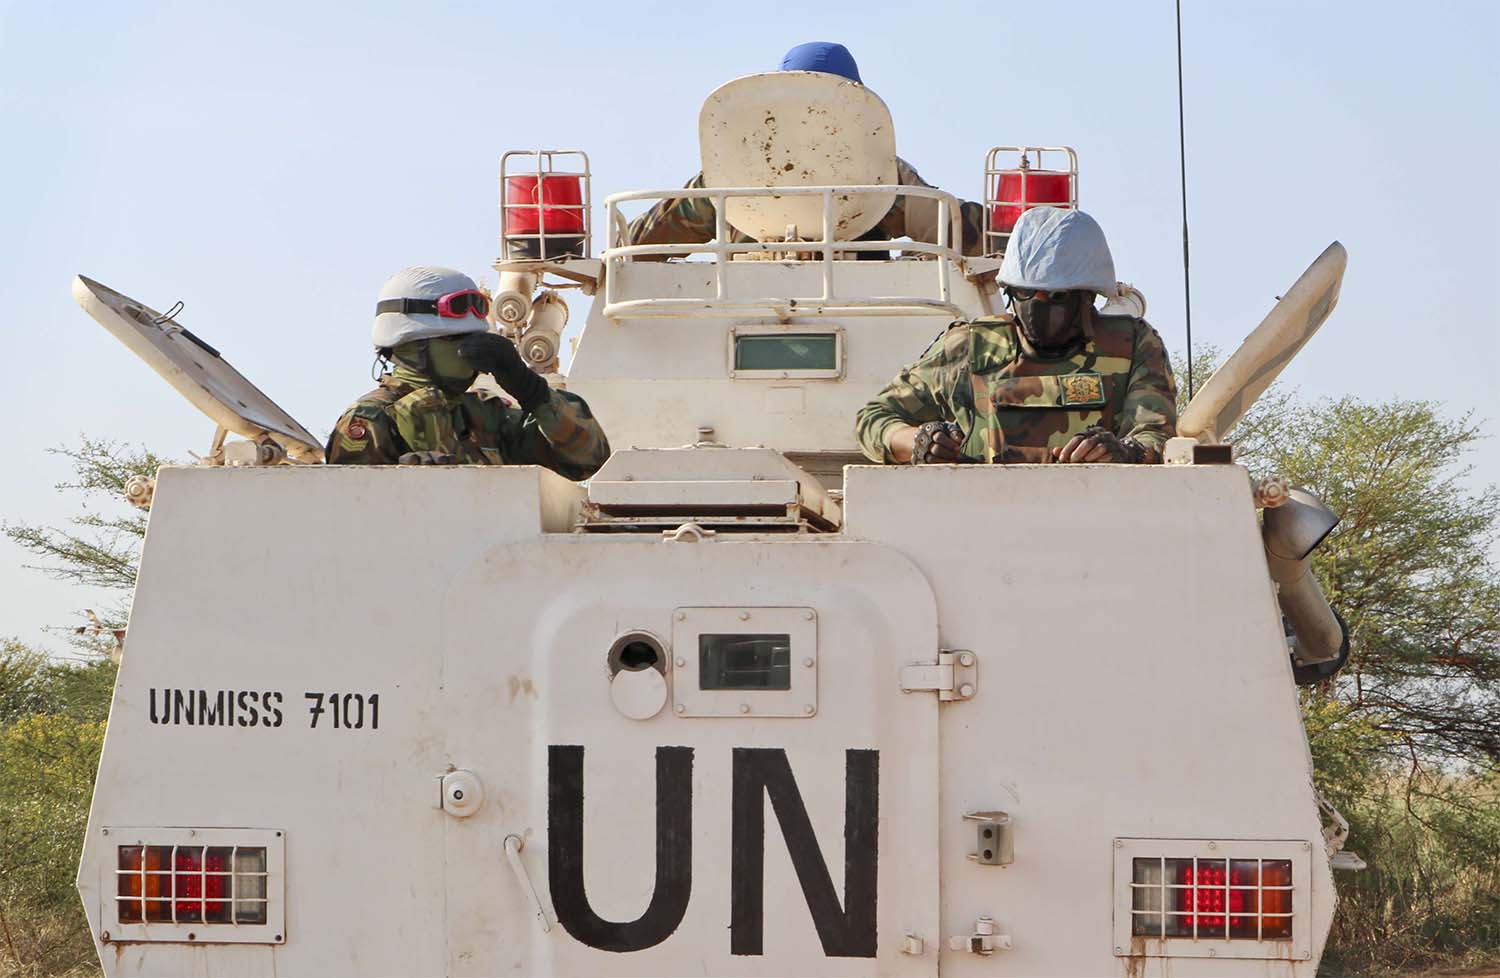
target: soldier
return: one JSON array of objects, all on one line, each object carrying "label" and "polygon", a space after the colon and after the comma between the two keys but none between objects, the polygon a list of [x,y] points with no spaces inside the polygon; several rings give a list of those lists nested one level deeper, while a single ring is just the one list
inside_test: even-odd
[{"label": "soldier", "polygon": [[[708,198],[661,199],[651,209],[630,223],[628,244],[706,243],[715,236],[715,208]],[[932,243],[937,243],[937,202],[898,195],[882,221],[862,238],[869,240],[905,238]],[[855,60],[845,46],[830,42],[810,42],[793,47],[782,59],[779,71],[813,71],[833,74],[863,85]],[[980,255],[983,251],[984,208],[978,203],[960,201],[963,255]],[[897,183],[906,186],[930,187],[910,164],[897,157]],[[684,185],[687,189],[705,186],[701,171]],[[877,259],[884,256],[871,252],[859,252],[861,257]],[[665,260],[665,256],[641,256],[641,260]],[[735,232],[735,242],[752,240]]]},{"label": "soldier", "polygon": [[[358,400],[338,421],[327,445],[327,460],[334,464],[540,464],[574,481],[590,477],[609,456],[608,440],[586,404],[578,395],[553,389],[525,363],[510,340],[486,330],[489,299],[468,276],[447,268],[415,266],[396,273],[381,288],[372,337],[379,354],[395,366],[379,378],[379,387]],[[468,391],[480,372],[489,373],[520,407],[490,393]]]},{"label": "soldier", "polygon": [[1101,227],[1086,213],[1039,206],[1024,213],[1017,224],[999,273],[1012,314],[955,323],[858,414],[855,430],[864,454],[880,462],[1159,462],[1165,443],[1175,430],[1175,385],[1161,337],[1142,319],[1098,314],[1093,305],[1095,295],[1116,289],[1113,263]]}]

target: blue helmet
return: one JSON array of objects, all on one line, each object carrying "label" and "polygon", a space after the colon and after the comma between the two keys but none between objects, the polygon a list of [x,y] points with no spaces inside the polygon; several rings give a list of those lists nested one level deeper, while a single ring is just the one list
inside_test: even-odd
[{"label": "blue helmet", "polygon": [[855,82],[862,84],[857,65],[852,55],[844,45],[833,42],[816,41],[800,44],[789,50],[782,59],[779,70],[788,71],[809,71],[834,74]]},{"label": "blue helmet", "polygon": [[1049,291],[1086,290],[1105,295],[1113,293],[1117,285],[1112,257],[1101,227],[1090,215],[1081,211],[1039,205],[1025,211],[1015,225],[998,274],[998,281],[1005,286]]}]

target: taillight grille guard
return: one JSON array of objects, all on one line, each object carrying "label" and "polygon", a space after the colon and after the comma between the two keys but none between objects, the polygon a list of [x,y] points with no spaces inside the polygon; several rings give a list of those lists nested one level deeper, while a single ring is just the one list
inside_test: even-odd
[{"label": "taillight grille guard", "polygon": [[106,845],[99,861],[99,940],[103,943],[158,942],[259,944],[285,943],[285,835],[282,830],[257,828],[122,827],[110,826],[97,829]]}]

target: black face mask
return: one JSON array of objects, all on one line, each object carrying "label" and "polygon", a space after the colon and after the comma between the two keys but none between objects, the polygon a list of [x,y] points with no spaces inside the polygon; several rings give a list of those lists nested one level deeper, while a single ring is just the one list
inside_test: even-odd
[{"label": "black face mask", "polygon": [[1073,290],[1059,293],[1049,293],[1046,300],[1034,298],[1024,300],[1011,296],[1010,301],[1022,332],[1036,350],[1046,356],[1060,355],[1083,337],[1082,309],[1087,291]]}]

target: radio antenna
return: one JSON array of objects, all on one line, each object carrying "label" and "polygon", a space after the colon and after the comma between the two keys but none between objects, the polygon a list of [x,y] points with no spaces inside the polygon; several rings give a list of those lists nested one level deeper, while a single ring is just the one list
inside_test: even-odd
[{"label": "radio antenna", "polygon": [[1183,85],[1181,10],[1181,0],[1176,0],[1177,64],[1179,107],[1179,142],[1180,176],[1183,221],[1182,226],[1187,363],[1188,400],[1192,399],[1194,392],[1194,371],[1191,320],[1191,304],[1189,258],[1189,239],[1187,211]]}]

